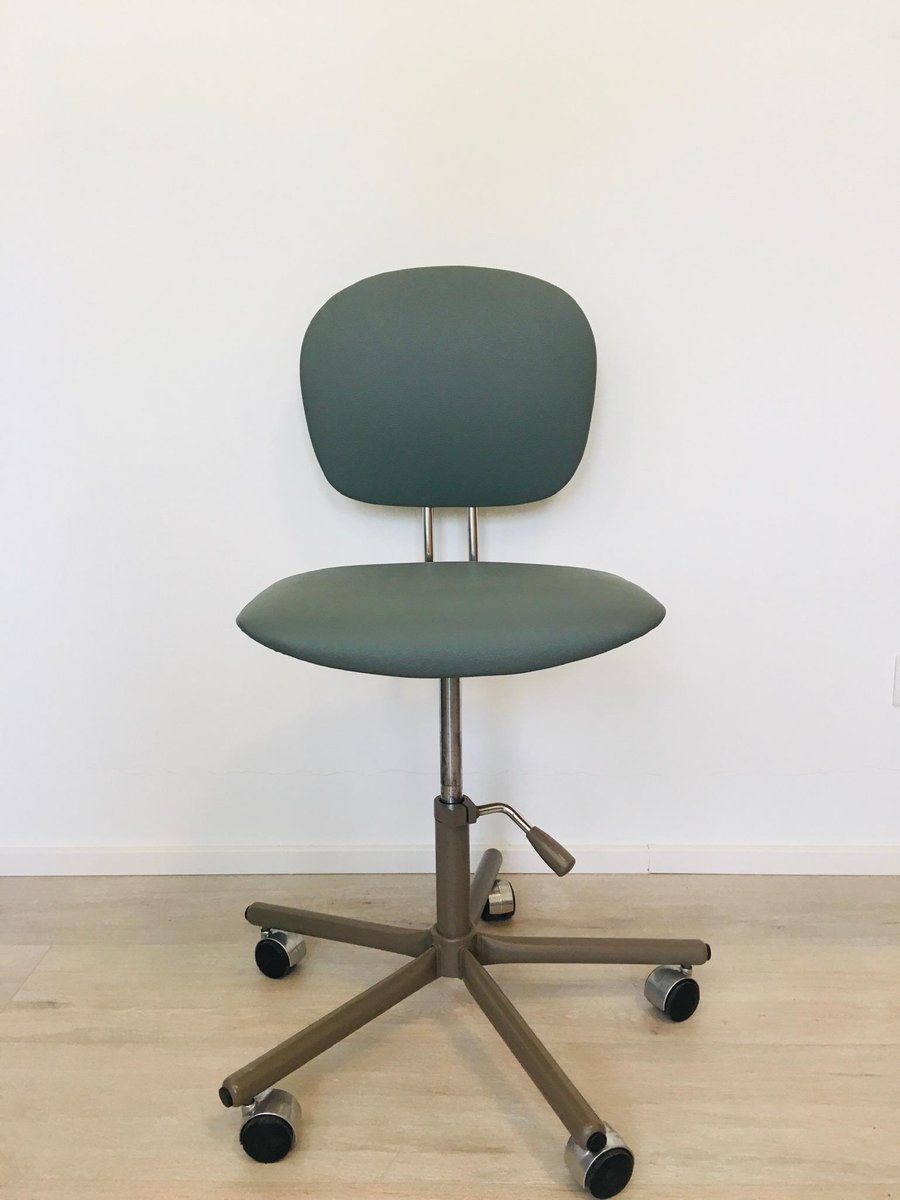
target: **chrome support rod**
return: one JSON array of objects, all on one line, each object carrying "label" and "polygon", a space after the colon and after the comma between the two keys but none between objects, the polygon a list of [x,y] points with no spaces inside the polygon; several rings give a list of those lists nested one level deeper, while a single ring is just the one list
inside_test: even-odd
[{"label": "chrome support rod", "polygon": [[[470,858],[468,813],[463,802],[461,752],[460,703],[460,682],[458,678],[443,678],[440,682],[441,770],[440,796],[435,803],[435,824],[437,933],[447,940],[464,938],[472,931],[469,913],[470,897]],[[446,963],[442,954],[440,973],[459,974],[459,964],[452,954]]]},{"label": "chrome support rod", "polygon": [[443,678],[440,682],[441,795],[441,800],[446,803],[459,803],[462,798],[461,734],[460,715],[460,682],[458,678]]},{"label": "chrome support rod", "polygon": [[468,553],[469,561],[478,561],[478,512],[477,507],[468,507]]},{"label": "chrome support rod", "polygon": [[[422,510],[423,518],[424,562],[434,562],[434,531],[433,508],[425,505]],[[479,556],[478,535],[478,511],[476,507],[469,507],[467,511],[468,535],[468,561],[478,561]]]}]

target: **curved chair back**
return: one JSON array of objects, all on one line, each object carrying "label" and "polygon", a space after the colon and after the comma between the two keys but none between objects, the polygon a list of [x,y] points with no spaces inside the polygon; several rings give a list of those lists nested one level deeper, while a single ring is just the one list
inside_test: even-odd
[{"label": "curved chair back", "polygon": [[305,413],[314,450],[327,480],[340,492],[354,499],[387,505],[449,507],[512,505],[542,499],[564,487],[578,466],[587,440],[595,388],[596,362],[594,340],[585,315],[567,292],[536,278],[511,271],[449,265],[393,271],[362,280],[333,296],[313,318],[301,347],[301,382]]}]

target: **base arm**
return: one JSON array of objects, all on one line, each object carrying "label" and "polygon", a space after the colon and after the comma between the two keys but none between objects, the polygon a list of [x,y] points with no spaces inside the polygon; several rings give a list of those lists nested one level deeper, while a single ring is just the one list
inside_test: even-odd
[{"label": "base arm", "polygon": [[575,1141],[585,1149],[600,1150],[606,1143],[606,1125],[591,1107],[492,977],[468,950],[461,953],[463,979],[470,993]]},{"label": "base arm", "polygon": [[247,1105],[260,1093],[435,979],[437,954],[433,947],[426,952],[232,1074],[224,1079],[219,1095],[224,1106]]},{"label": "base arm", "polygon": [[413,929],[266,903],[253,903],[245,910],[245,918],[249,923],[262,929],[271,928],[417,957],[425,952],[431,944],[430,929]]},{"label": "base arm", "polygon": [[478,934],[475,943],[475,954],[479,962],[486,965],[505,963],[590,963],[655,965],[668,964],[691,966],[706,963],[711,955],[709,944],[698,940],[583,937],[530,937]]},{"label": "base arm", "polygon": [[496,880],[502,864],[502,855],[499,850],[492,848],[484,851],[473,876],[470,887],[470,919],[473,925],[479,920],[490,893]]}]

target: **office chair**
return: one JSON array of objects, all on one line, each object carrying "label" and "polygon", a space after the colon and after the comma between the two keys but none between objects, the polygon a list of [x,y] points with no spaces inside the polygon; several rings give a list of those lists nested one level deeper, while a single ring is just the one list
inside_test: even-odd
[{"label": "office chair", "polygon": [[[237,619],[240,629],[266,647],[309,662],[343,670],[440,681],[440,793],[434,800],[436,859],[436,922],[429,927],[407,928],[258,902],[246,908],[246,920],[261,930],[255,962],[267,977],[287,976],[305,954],[304,934],[409,956],[411,962],[225,1078],[219,1093],[223,1105],[242,1107],[241,1145],[252,1158],[266,1163],[282,1159],[293,1145],[299,1108],[290,1093],[273,1086],[290,1073],[438,977],[459,977],[570,1134],[564,1156],[577,1184],[595,1197],[615,1196],[629,1183],[635,1159],[621,1137],[594,1111],[485,969],[499,963],[580,963],[657,964],[644,985],[648,1001],[676,1023],[693,1015],[700,998],[691,967],[707,962],[711,950],[703,940],[509,936],[484,925],[512,918],[516,901],[509,882],[500,878],[501,853],[488,848],[470,879],[469,827],[487,813],[503,813],[519,826],[542,859],[561,877],[575,864],[568,850],[505,803],[476,804],[462,791],[459,681],[464,677],[532,672],[603,653],[649,633],[664,617],[663,605],[638,586],[609,573],[572,567],[479,561],[478,508],[536,502],[557,493],[574,474],[584,451],[593,407],[596,361],[593,335],[583,312],[566,292],[540,279],[504,270],[456,266],[407,269],[366,278],[333,296],[313,318],[302,344],[300,373],[305,414],[314,451],[327,480],[343,495],[373,504],[422,508],[424,515],[424,562],[337,567],[300,574],[273,584],[248,604]],[[468,509],[469,561],[433,561],[433,513],[439,507]]]}]

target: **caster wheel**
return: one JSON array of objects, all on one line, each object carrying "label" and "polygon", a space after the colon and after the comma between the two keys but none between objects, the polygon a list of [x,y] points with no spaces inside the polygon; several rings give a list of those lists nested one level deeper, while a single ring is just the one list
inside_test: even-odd
[{"label": "caster wheel", "polygon": [[284,978],[302,960],[306,952],[306,945],[302,935],[295,933],[276,930],[264,930],[255,948],[255,962],[260,971],[269,978]]},{"label": "caster wheel", "polygon": [[510,920],[515,913],[516,905],[515,894],[512,886],[508,880],[499,877],[495,882],[489,894],[481,915],[483,921],[492,922]]},{"label": "caster wheel", "polygon": [[[617,1195],[629,1184],[634,1166],[634,1157],[619,1135],[607,1126],[605,1140],[602,1134],[594,1134],[590,1140],[592,1148],[588,1149],[581,1146],[570,1137],[565,1150],[565,1160],[577,1185],[599,1200]],[[602,1144],[594,1145],[595,1141]]]},{"label": "caster wheel", "polygon": [[289,1152],[295,1143],[295,1128],[300,1116],[300,1106],[291,1094],[281,1089],[271,1089],[257,1098],[252,1104],[243,1108],[243,1122],[240,1133],[240,1143],[245,1152],[257,1162],[270,1163],[281,1161]]},{"label": "caster wheel", "polygon": [[685,1021],[693,1015],[700,1003],[700,991],[698,983],[692,976],[689,969],[670,966],[659,966],[652,971],[645,982],[644,991],[645,996],[652,1005],[674,1022],[679,1023]]}]

